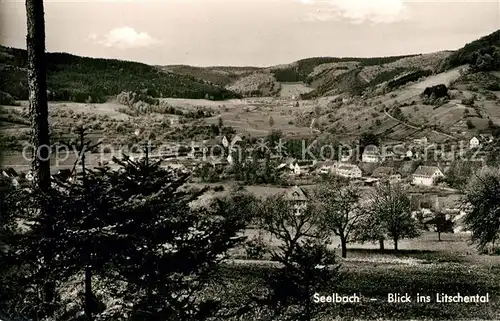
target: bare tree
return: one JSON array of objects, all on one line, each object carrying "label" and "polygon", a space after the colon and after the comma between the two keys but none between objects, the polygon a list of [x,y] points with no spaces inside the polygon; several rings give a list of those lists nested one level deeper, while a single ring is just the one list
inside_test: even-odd
[{"label": "bare tree", "polygon": [[322,216],[324,227],[340,238],[341,244],[341,254],[344,259],[347,255],[347,243],[354,241],[357,234],[356,232],[362,225],[363,219],[366,215],[366,211],[362,209],[359,203],[360,199],[360,194],[357,188],[350,186],[342,186],[338,181],[327,181],[318,188],[315,193],[315,198],[317,210]]}]

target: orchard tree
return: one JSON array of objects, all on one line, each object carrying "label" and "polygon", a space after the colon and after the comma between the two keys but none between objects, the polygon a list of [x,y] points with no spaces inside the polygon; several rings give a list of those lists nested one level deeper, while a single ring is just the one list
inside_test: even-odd
[{"label": "orchard tree", "polygon": [[341,254],[344,259],[347,255],[347,244],[355,240],[357,234],[357,230],[362,227],[362,222],[366,215],[366,211],[360,207],[359,203],[360,199],[360,194],[357,188],[350,186],[342,186],[341,182],[337,181],[325,180],[314,193],[316,209],[322,217],[324,228],[340,238],[341,244]]},{"label": "orchard tree", "polygon": [[484,168],[476,175],[472,179],[465,190],[463,202],[467,212],[464,222],[467,229],[472,232],[471,240],[477,244],[480,250],[487,248],[489,244],[493,250],[500,235],[500,174],[498,169],[488,168]]},{"label": "orchard tree", "polygon": [[437,211],[431,219],[424,223],[427,226],[431,226],[438,235],[438,241],[441,241],[441,234],[444,233],[453,233],[454,231],[453,229],[454,223],[451,219],[447,219],[446,215],[442,212]]},{"label": "orchard tree", "polygon": [[380,143],[380,140],[378,136],[373,133],[369,132],[363,132],[361,136],[359,142],[360,148],[360,152],[363,153],[365,148],[368,146],[376,146],[378,147]]},{"label": "orchard tree", "polygon": [[283,267],[270,274],[266,281],[268,292],[264,297],[257,300],[261,304],[271,307],[274,315],[273,319],[286,318],[293,320],[311,320],[318,312],[318,306],[312,302],[312,295],[325,287],[331,290],[330,286],[339,276],[338,265],[333,254],[327,250],[328,236],[321,228],[321,216],[314,210],[313,206],[308,206],[298,215],[289,199],[281,195],[267,198],[263,203],[259,214],[262,229],[280,242],[278,249],[271,251],[272,259],[280,263]]},{"label": "orchard tree", "polygon": [[417,221],[412,217],[411,210],[411,202],[408,194],[404,187],[398,184],[385,183],[376,187],[370,198],[370,202],[368,206],[369,215],[364,219],[363,223],[365,227],[361,232],[359,236],[360,240],[364,241],[368,240],[373,241],[379,240],[381,244],[381,249],[383,249],[383,240],[387,238],[391,239],[394,244],[394,250],[398,252],[398,243],[401,239],[417,237],[419,234]]}]

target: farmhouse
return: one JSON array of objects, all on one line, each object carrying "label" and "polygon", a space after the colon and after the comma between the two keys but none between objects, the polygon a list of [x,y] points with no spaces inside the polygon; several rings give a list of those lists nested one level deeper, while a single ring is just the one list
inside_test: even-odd
[{"label": "farmhouse", "polygon": [[301,168],[298,163],[293,163],[289,164],[289,167],[291,174],[297,175],[301,175]]},{"label": "farmhouse", "polygon": [[492,142],[493,142],[494,139],[493,136],[489,135],[484,135],[482,134],[478,136],[480,137],[472,137],[469,142],[469,147],[470,149],[474,149],[479,147],[484,144],[488,144]]},{"label": "farmhouse", "polygon": [[295,213],[295,215],[301,215],[306,208],[307,207],[308,199],[304,191],[304,190],[297,186],[294,186],[286,191],[284,196],[286,200],[292,203],[292,206]]},{"label": "farmhouse", "polygon": [[366,147],[362,155],[362,162],[367,163],[377,163],[381,161],[382,159],[377,147],[373,146],[369,146],[371,147]]},{"label": "farmhouse", "polygon": [[395,182],[397,182],[401,180],[401,174],[397,173],[395,169],[392,167],[388,167],[382,166],[375,169],[371,176],[374,178],[386,181]]},{"label": "farmhouse", "polygon": [[334,171],[337,176],[349,178],[361,178],[362,176],[362,172],[360,168],[358,166],[350,164],[345,164],[340,166]]},{"label": "farmhouse", "polygon": [[417,145],[423,146],[427,146],[428,145],[428,141],[427,137],[424,136],[424,137],[416,139],[413,140],[413,143]]},{"label": "farmhouse", "polygon": [[325,161],[323,162],[318,162],[317,165],[317,172],[320,174],[328,174],[334,172],[335,170],[339,165],[339,163],[335,161]]},{"label": "farmhouse", "polygon": [[440,177],[444,177],[444,175],[440,169],[438,167],[434,166],[419,166],[417,170],[414,172],[413,177],[413,184],[417,185],[432,186],[435,184],[436,180]]}]

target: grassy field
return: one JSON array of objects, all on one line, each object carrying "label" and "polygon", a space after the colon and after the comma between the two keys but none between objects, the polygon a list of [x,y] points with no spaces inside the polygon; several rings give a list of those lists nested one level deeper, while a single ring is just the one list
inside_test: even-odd
[{"label": "grassy field", "polygon": [[[392,250],[380,251],[376,245],[367,244],[363,245],[354,244],[349,247],[347,259],[339,259],[341,266],[341,280],[325,288],[318,289],[319,293],[326,295],[333,293],[348,295],[356,293],[362,297],[362,303],[342,304],[325,303],[320,308],[324,314],[317,320],[496,320],[500,320],[500,256],[478,255],[474,247],[468,244],[468,234],[444,234],[441,242],[437,241],[437,234],[429,232],[416,239],[402,242],[400,251],[396,255]],[[260,264],[246,264],[241,260],[237,265],[228,265],[222,272],[231,285],[227,292],[241,300],[245,299],[247,293],[256,293],[263,286],[262,279],[270,269],[270,265]],[[440,303],[435,300],[437,292],[455,296],[458,291],[463,295],[489,295],[490,303]],[[414,300],[410,303],[388,303],[387,298],[388,293],[409,294]],[[431,302],[427,303],[415,302],[416,294],[431,296]],[[335,248],[338,242],[334,241],[331,248]],[[391,244],[387,243],[385,248],[390,248]]]}]

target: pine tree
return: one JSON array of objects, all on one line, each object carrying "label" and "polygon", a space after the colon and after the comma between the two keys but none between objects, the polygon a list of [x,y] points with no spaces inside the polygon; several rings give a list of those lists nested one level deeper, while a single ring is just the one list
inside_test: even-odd
[{"label": "pine tree", "polygon": [[113,211],[116,220],[111,232],[119,237],[117,245],[118,252],[113,254],[113,266],[126,284],[122,299],[127,304],[131,304],[133,308],[124,307],[128,314],[137,320],[202,320],[215,313],[221,303],[211,299],[203,300],[196,297],[205,288],[220,260],[227,251],[243,240],[237,234],[244,226],[244,221],[224,206],[212,206],[212,210],[201,208],[192,208],[192,204],[205,190],[193,192],[185,187],[190,175],[174,170],[161,168],[158,163],[149,163],[145,160],[133,161],[125,157],[123,161],[115,160],[122,168],[116,173],[106,173],[113,188],[108,194],[115,204]]}]

